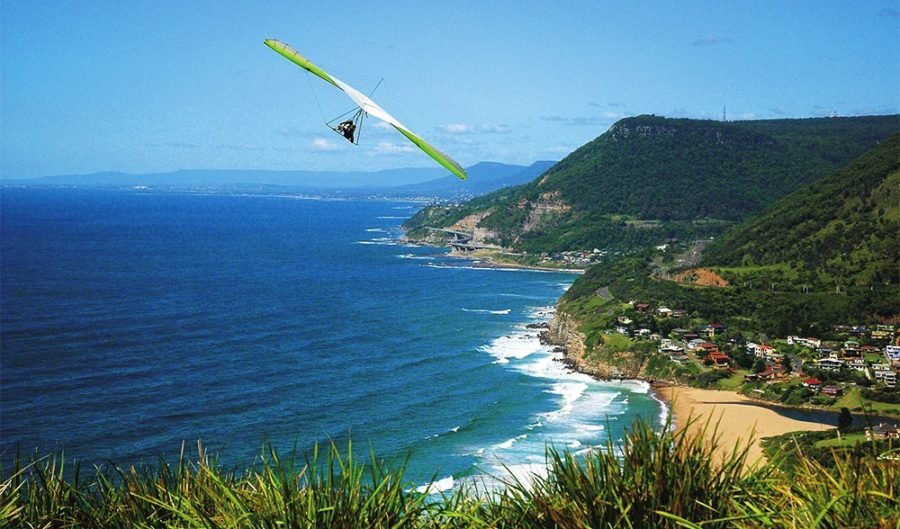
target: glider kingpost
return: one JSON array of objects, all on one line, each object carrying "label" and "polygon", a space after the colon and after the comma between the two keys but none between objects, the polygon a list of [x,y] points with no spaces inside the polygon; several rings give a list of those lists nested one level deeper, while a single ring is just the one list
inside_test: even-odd
[{"label": "glider kingpost", "polygon": [[288,45],[275,39],[269,39],[264,41],[266,45],[292,62],[346,93],[356,104],[362,112],[373,116],[389,124],[441,165],[461,179],[467,179],[466,172],[456,161],[433,146],[411,131],[364,94],[329,74],[311,62],[297,51]]}]

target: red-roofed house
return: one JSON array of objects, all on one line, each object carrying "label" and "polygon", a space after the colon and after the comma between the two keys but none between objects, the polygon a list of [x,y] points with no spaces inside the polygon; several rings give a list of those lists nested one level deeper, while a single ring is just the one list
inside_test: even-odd
[{"label": "red-roofed house", "polygon": [[726,367],[729,365],[730,357],[725,353],[717,350],[713,350],[708,354],[707,358],[711,360],[716,367]]},{"label": "red-roofed house", "polygon": [[807,388],[811,389],[815,391],[821,388],[822,383],[819,379],[815,378],[808,378],[804,380],[802,385]]}]

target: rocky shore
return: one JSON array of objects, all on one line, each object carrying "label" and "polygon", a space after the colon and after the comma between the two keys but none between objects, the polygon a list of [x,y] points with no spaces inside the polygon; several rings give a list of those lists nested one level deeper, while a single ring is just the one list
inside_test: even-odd
[{"label": "rocky shore", "polygon": [[642,380],[652,383],[655,381],[646,376],[644,362],[640,359],[627,353],[617,354],[614,362],[597,356],[588,359],[586,356],[585,335],[578,330],[580,323],[565,312],[557,310],[545,329],[541,334],[541,338],[544,343],[556,346],[558,351],[564,353],[563,362],[575,370],[605,380],[614,380],[631,379]]}]

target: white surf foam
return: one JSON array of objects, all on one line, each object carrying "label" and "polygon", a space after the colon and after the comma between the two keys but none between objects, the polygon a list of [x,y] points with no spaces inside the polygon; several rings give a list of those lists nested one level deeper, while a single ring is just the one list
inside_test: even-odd
[{"label": "white surf foam", "polygon": [[356,244],[367,245],[397,246],[401,244],[395,239],[388,237],[381,237],[377,238],[374,238],[370,240],[357,241]]},{"label": "white surf foam", "polygon": [[480,314],[506,315],[511,314],[511,309],[494,310],[482,309],[471,309],[463,308],[462,311]]},{"label": "white surf foam", "polygon": [[515,332],[496,339],[489,344],[480,348],[484,352],[488,353],[502,363],[506,363],[511,359],[520,359],[525,358],[542,350],[542,347],[538,340],[531,333],[521,332]]},{"label": "white surf foam", "polygon": [[431,483],[419,486],[414,490],[418,493],[428,495],[446,491],[451,489],[454,487],[455,483],[453,476],[450,476]]}]

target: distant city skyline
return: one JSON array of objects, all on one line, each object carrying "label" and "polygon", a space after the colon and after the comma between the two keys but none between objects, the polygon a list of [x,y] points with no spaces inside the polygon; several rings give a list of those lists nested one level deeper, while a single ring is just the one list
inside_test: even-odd
[{"label": "distant city skyline", "polygon": [[263,39],[281,39],[344,81],[366,92],[378,87],[372,97],[401,122],[467,167],[483,160],[526,165],[538,160],[559,159],[605,132],[617,119],[642,114],[722,120],[796,118],[900,113],[900,0],[849,2],[624,2],[452,2],[389,1],[376,4],[353,0],[338,3],[207,1],[91,1],[1,0],[0,9],[0,178],[10,179],[110,171],[141,173],[196,169],[368,171],[406,167],[435,167],[434,162],[393,130],[369,119],[357,147],[327,129],[325,122],[353,106],[343,94],[269,50]]}]

